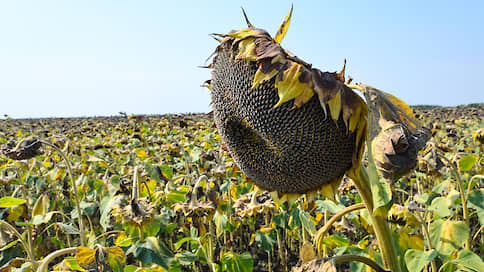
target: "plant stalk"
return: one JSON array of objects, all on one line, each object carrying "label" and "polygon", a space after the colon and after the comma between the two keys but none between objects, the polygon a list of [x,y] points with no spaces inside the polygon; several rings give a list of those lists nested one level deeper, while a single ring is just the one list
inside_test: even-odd
[{"label": "plant stalk", "polygon": [[[352,261],[360,262],[365,264],[370,267],[374,270],[378,272],[388,272],[388,270],[386,270],[379,265],[374,261],[366,257],[359,255],[354,255],[346,254],[348,255],[335,256],[329,259],[335,263],[333,264],[339,264]],[[393,271],[395,270],[390,270]]]},{"label": "plant stalk", "polygon": [[374,215],[373,210],[373,200],[368,173],[365,167],[361,164],[359,174],[359,178],[355,179],[354,183],[358,190],[366,207],[368,210],[375,234],[377,238],[385,268],[395,272],[399,272],[401,271],[391,230],[385,218],[380,215]]},{"label": "plant stalk", "polygon": [[363,203],[359,203],[348,207],[340,211],[330,218],[330,220],[326,222],[324,226],[318,230],[313,241],[314,244],[317,245],[317,252],[319,257],[322,257],[322,238],[323,240],[325,234],[327,233],[334,223],[345,215],[353,211],[354,211],[365,208],[365,204]]},{"label": "plant stalk", "polygon": [[67,248],[55,251],[46,256],[41,262],[40,265],[36,271],[39,272],[46,272],[48,268],[49,263],[55,259],[56,258],[60,256],[77,252],[78,247],[69,247],[71,248]]},{"label": "plant stalk", "polygon": [[79,218],[79,224],[80,240],[81,246],[85,246],[86,244],[86,240],[84,230],[84,225],[82,217],[82,210],[80,206],[79,195],[78,197],[77,187],[73,178],[72,168],[70,163],[67,157],[62,150],[53,144],[47,141],[40,139],[39,140],[41,143],[49,146],[56,150],[61,156],[64,160],[68,171],[69,177],[71,181],[74,198],[75,203]]},{"label": "plant stalk", "polygon": [[[465,191],[463,185],[461,177],[459,170],[452,161],[451,161],[444,156],[440,157],[445,160],[451,167],[455,173],[457,184],[461,198],[462,202],[462,205],[463,217],[466,224],[470,229],[471,225],[470,227],[469,213],[467,207],[467,196]],[[469,235],[465,244],[464,248],[468,250],[470,250],[471,238],[472,240],[471,235]],[[471,185],[471,181],[468,185],[470,187]]]},{"label": "plant stalk", "polygon": [[32,250],[32,248],[30,248],[27,242],[17,230],[17,229],[4,220],[0,220],[0,227],[3,227],[7,229],[11,232],[18,238],[21,243],[23,247],[26,252],[28,259],[33,260],[35,260],[34,257]]}]

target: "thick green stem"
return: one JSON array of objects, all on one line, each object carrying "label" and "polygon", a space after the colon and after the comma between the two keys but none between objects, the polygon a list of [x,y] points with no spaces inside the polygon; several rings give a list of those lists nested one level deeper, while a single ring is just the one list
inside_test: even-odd
[{"label": "thick green stem", "polygon": [[80,240],[81,246],[85,246],[86,244],[86,240],[84,230],[84,226],[82,216],[82,210],[80,206],[80,203],[76,185],[73,177],[72,168],[70,163],[67,157],[61,149],[47,141],[41,139],[40,142],[51,147],[57,151],[65,161],[69,176],[69,177],[71,181],[73,194],[76,207],[78,213],[79,221]]},{"label": "thick green stem", "polygon": [[373,200],[371,190],[369,177],[365,167],[361,164],[359,174],[360,172],[359,179],[353,180],[367,209],[373,226],[373,229],[377,238],[383,261],[385,268],[395,272],[399,272],[401,271],[391,230],[385,218],[380,215],[374,215],[373,210]]}]

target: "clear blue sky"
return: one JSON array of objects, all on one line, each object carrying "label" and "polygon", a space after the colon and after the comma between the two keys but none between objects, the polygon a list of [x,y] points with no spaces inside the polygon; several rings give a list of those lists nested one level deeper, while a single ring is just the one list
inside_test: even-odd
[{"label": "clear blue sky", "polygon": [[253,24],[274,33],[294,2],[294,11],[291,25],[282,45],[301,58],[324,71],[338,71],[347,58],[347,73],[357,82],[362,82],[392,93],[410,104],[457,105],[484,101],[484,90],[482,82],[484,75],[484,1],[239,1],[49,1],[0,0],[0,115],[7,114],[13,118],[29,117],[108,116],[124,111],[130,114],[150,114],[200,112],[210,112],[210,92],[199,85],[210,77],[210,70],[198,68],[213,51],[218,43],[207,35],[214,32],[221,33],[246,27],[239,7],[244,7]]}]

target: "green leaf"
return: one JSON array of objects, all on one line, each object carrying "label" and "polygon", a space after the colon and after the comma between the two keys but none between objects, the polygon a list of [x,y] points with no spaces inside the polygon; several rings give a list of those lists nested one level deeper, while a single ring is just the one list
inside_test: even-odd
[{"label": "green leaf", "polygon": [[175,243],[174,248],[176,250],[180,249],[180,248],[183,244],[187,242],[196,243],[198,242],[198,240],[194,238],[190,237],[185,237],[179,240]]},{"label": "green leaf", "polygon": [[455,258],[455,263],[457,266],[457,268],[462,269],[462,270],[471,272],[484,271],[484,263],[479,256],[472,252],[464,249],[464,250],[459,251],[457,258],[456,260]]},{"label": "green leaf", "polygon": [[422,271],[425,266],[430,263],[430,261],[436,257],[438,253],[434,250],[428,251],[423,251],[412,249],[410,249],[406,251],[405,256],[405,262],[407,267],[409,271],[413,272],[414,271]]},{"label": "green leaf", "polygon": [[348,240],[337,235],[331,235],[323,239],[323,244],[327,245],[330,248],[345,247],[349,246],[349,242]]},{"label": "green leaf", "polygon": [[459,168],[460,171],[465,172],[466,172],[472,169],[472,168],[475,164],[477,162],[478,158],[477,154],[472,154],[461,158],[458,162]]},{"label": "green leaf", "polygon": [[179,202],[184,202],[185,200],[185,196],[187,192],[188,191],[183,191],[173,190],[167,195],[166,199],[169,201],[174,202],[172,203]]},{"label": "green leaf", "polygon": [[76,271],[88,271],[86,270],[80,266],[75,257],[68,257],[64,259],[65,265],[71,269],[71,270]]},{"label": "green leaf", "polygon": [[16,245],[19,241],[20,240],[15,240],[11,242],[4,246],[5,247],[0,248],[0,251],[4,251]]},{"label": "green leaf", "polygon": [[155,237],[147,237],[144,242],[140,241],[136,242],[133,246],[134,247],[133,252],[133,256],[145,264],[149,264],[154,263],[159,265],[167,270],[168,270],[174,258],[173,253],[159,240]]},{"label": "green leaf", "polygon": [[128,265],[124,268],[124,272],[134,272],[139,268],[133,265]]},{"label": "green leaf", "polygon": [[163,176],[167,179],[169,179],[169,180],[173,178],[173,171],[170,167],[170,166],[164,164],[160,166],[161,171]]},{"label": "green leaf", "polygon": [[468,207],[472,208],[477,210],[477,214],[481,225],[484,225],[484,189],[479,189],[477,190],[473,190],[469,193],[468,198]]},{"label": "green leaf", "polygon": [[431,210],[435,211],[438,216],[443,217],[447,217],[451,215],[451,212],[448,206],[446,198],[442,197],[438,197],[434,198],[430,207],[430,211]]},{"label": "green leaf", "polygon": [[374,215],[379,215],[385,217],[389,208],[391,207],[392,194],[390,184],[386,182],[383,178],[378,177],[374,179],[370,177],[371,189],[373,198],[374,210]]},{"label": "green leaf", "polygon": [[177,253],[175,256],[176,260],[182,265],[190,265],[194,263],[194,262],[198,260],[198,256],[197,256],[191,252],[187,251],[185,251],[181,253]]},{"label": "green leaf", "polygon": [[255,241],[257,245],[257,246],[261,248],[267,252],[270,252],[272,249],[276,241],[271,235],[258,231],[257,230],[255,237]]},{"label": "green leaf", "polygon": [[312,221],[308,212],[303,210],[304,211],[300,211],[299,216],[299,218],[303,227],[312,235],[315,235],[316,231],[316,228],[314,222]]},{"label": "green leaf", "polygon": [[133,239],[131,239],[127,237],[125,232],[121,232],[116,238],[114,241],[114,244],[119,247],[127,247],[133,244]]},{"label": "green leaf", "polygon": [[228,252],[223,254],[221,258],[221,262],[226,271],[231,272],[252,272],[253,270],[253,260],[251,255],[247,252],[244,253],[239,255],[235,253],[231,252]]},{"label": "green leaf", "polygon": [[80,233],[78,229],[74,226],[72,224],[58,223],[57,222],[57,226],[65,233],[68,234],[72,234],[76,235]]},{"label": "green leaf", "polygon": [[291,214],[288,221],[288,226],[292,229],[301,227],[302,226],[301,224],[300,217],[299,215],[300,211],[297,207],[292,209]]},{"label": "green leaf", "polygon": [[142,229],[144,233],[145,236],[156,236],[160,230],[161,229],[161,225],[159,220],[155,220],[151,221],[142,227]]},{"label": "green leaf", "polygon": [[0,208],[8,208],[24,204],[25,202],[26,204],[26,200],[18,198],[10,197],[2,197],[4,198],[0,198]]},{"label": "green leaf", "polygon": [[467,239],[469,235],[469,228],[464,222],[460,221],[440,220],[436,220],[430,224],[429,231],[432,244],[438,252],[440,254],[446,256],[450,255],[454,250],[461,248],[463,244]]},{"label": "green leaf", "polygon": [[315,202],[318,207],[317,210],[321,212],[324,212],[326,209],[329,213],[334,214],[335,214],[344,208],[344,206],[340,204],[337,204],[330,200],[318,200]]},{"label": "green leaf", "polygon": [[286,228],[288,228],[288,217],[287,213],[278,213],[273,216],[273,222],[278,226],[285,229]]}]

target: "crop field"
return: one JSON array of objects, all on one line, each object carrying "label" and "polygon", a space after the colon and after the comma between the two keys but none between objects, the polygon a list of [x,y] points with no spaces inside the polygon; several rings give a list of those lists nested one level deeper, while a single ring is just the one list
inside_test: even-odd
[{"label": "crop field", "polygon": [[[290,271],[300,268],[318,256],[322,268],[329,257],[350,255],[366,257],[381,265],[383,261],[367,209],[351,179],[344,178],[333,201],[317,194],[313,197],[303,196],[287,201],[276,201],[270,193],[256,187],[234,163],[220,137],[210,114],[179,115],[147,116],[124,115],[113,117],[31,119],[8,119],[0,121],[0,271],[42,271],[48,270],[83,271]],[[416,168],[391,185],[392,200],[388,207],[387,221],[394,237],[398,260],[403,271],[484,271],[484,104],[454,107],[413,107],[416,117],[432,129],[432,135],[419,155]],[[362,262],[328,262],[328,271],[371,271]],[[316,243],[321,250],[315,252]]]}]

